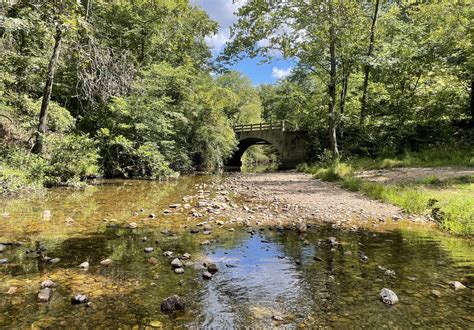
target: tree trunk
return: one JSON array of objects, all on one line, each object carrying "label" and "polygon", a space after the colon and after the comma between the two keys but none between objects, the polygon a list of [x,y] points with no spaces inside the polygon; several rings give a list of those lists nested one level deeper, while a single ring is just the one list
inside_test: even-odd
[{"label": "tree trunk", "polygon": [[46,131],[48,110],[49,103],[51,96],[53,84],[54,75],[59,55],[61,45],[62,37],[62,33],[61,26],[59,23],[56,28],[55,42],[52,55],[48,67],[48,73],[46,82],[44,87],[38,128],[36,134],[35,144],[33,145],[32,152],[38,154],[42,152],[43,146],[43,137]]},{"label": "tree trunk", "polygon": [[[362,95],[361,104],[360,121],[360,125],[364,125],[367,114],[368,92],[370,69],[371,67],[369,63],[366,63],[364,69],[364,78]],[[379,7],[379,0],[376,0],[375,4],[374,15],[372,19],[372,22],[370,34],[370,39],[369,46],[367,54],[367,59],[369,60],[374,48],[375,32],[377,18]]]},{"label": "tree trunk", "polygon": [[340,113],[339,132],[341,138],[343,138],[344,132],[344,117],[345,105],[347,94],[348,85],[348,81],[350,73],[349,69],[346,68],[348,67],[343,65],[343,75],[341,92],[340,97]]},{"label": "tree trunk", "polygon": [[342,87],[340,97],[340,114],[342,115],[344,114],[345,106],[346,99],[347,93],[349,75],[349,71],[344,65],[343,68],[343,74]]},{"label": "tree trunk", "polygon": [[472,81],[471,79],[471,83],[470,100],[470,106],[471,122],[471,126],[474,126],[474,78]]},{"label": "tree trunk", "polygon": [[336,117],[335,113],[336,95],[337,74],[336,63],[336,33],[333,20],[334,18],[331,1],[329,1],[329,14],[330,24],[329,33],[330,67],[330,78],[328,87],[329,99],[329,135],[330,147],[334,157],[339,159],[339,154],[337,142],[336,129]]}]

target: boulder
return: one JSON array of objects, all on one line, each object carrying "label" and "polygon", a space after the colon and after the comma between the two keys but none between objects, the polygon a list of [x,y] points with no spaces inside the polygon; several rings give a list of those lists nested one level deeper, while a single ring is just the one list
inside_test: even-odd
[{"label": "boulder", "polygon": [[0,265],[5,264],[6,264],[10,261],[6,258],[2,258],[1,260],[0,258]]},{"label": "boulder", "polygon": [[399,302],[399,300],[396,294],[392,290],[385,288],[383,288],[380,293],[381,301],[388,305],[393,305]]},{"label": "boulder", "polygon": [[144,248],[144,250],[145,253],[150,253],[154,251],[154,248],[152,247],[148,247]]},{"label": "boulder", "polygon": [[6,246],[2,244],[0,244],[0,253],[4,252],[6,248]]},{"label": "boulder", "polygon": [[185,309],[185,303],[183,299],[177,295],[173,295],[163,300],[161,304],[161,310],[164,312],[168,312],[181,311]]},{"label": "boulder", "polygon": [[202,276],[204,277],[202,278],[207,280],[212,279],[213,275],[209,272],[208,271],[204,272]]}]

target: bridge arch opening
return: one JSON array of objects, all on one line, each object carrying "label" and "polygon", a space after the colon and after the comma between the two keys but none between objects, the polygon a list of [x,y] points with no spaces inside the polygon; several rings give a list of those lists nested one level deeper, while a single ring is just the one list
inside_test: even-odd
[{"label": "bridge arch opening", "polygon": [[253,147],[258,146],[266,147],[265,148],[268,153],[272,152],[279,157],[279,152],[277,148],[273,144],[266,140],[261,138],[246,138],[239,141],[237,148],[233,155],[226,161],[225,168],[227,170],[241,170],[243,164],[243,160],[245,160],[244,155],[245,154],[252,151]]}]

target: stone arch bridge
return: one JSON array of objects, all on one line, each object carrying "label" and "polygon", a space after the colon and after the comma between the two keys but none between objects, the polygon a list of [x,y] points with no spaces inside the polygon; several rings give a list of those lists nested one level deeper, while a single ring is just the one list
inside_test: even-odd
[{"label": "stone arch bridge", "polygon": [[226,169],[239,169],[242,165],[241,159],[245,151],[252,145],[265,144],[272,144],[278,152],[280,160],[280,169],[291,169],[296,167],[299,163],[304,162],[307,158],[308,149],[307,136],[306,132],[302,131],[291,125],[286,121],[281,121],[277,122],[267,122],[256,124],[237,125],[233,127],[238,141],[238,148],[231,157],[227,161],[225,165]]}]

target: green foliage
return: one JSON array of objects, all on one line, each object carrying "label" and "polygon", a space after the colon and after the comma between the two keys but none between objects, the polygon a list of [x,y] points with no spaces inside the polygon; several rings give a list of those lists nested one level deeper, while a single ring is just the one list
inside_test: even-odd
[{"label": "green foliage", "polygon": [[30,153],[18,148],[17,149],[5,150],[2,153],[2,160],[0,163],[0,184],[2,187],[2,194],[12,194],[39,188],[43,186],[61,185],[74,186],[82,185],[82,180],[89,176],[95,176],[98,172],[97,161],[98,157],[95,142],[85,136],[77,135],[69,135],[63,136],[51,135],[47,137],[45,144],[47,151],[41,156]]},{"label": "green foliage", "polygon": [[[179,171],[198,169],[219,170],[235,148],[236,143],[231,125],[237,121],[259,121],[261,108],[257,92],[248,79],[231,72],[214,79],[209,72],[210,51],[204,39],[217,30],[217,24],[209,19],[205,12],[187,0],[117,1],[94,1],[93,6],[87,6],[88,2],[67,1],[59,2],[42,2],[33,7],[27,2],[14,2],[5,4],[5,26],[0,35],[1,44],[0,107],[13,121],[8,123],[9,132],[19,132],[12,141],[2,141],[2,145],[18,148],[26,160],[31,158],[26,151],[31,148],[30,141],[38,126],[38,117],[48,64],[51,57],[57,25],[61,26],[64,33],[49,108],[45,152],[41,156],[44,165],[34,179],[46,185],[74,184],[87,175],[100,173],[111,176],[150,178],[162,178]],[[21,164],[13,162],[12,169],[20,168]],[[14,153],[11,148],[6,154]]]},{"label": "green foliage", "polygon": [[46,140],[46,145],[47,151],[44,156],[47,165],[44,171],[45,175],[45,184],[49,186],[54,185],[75,185],[79,184],[81,180],[89,176],[95,176],[98,172],[97,162],[98,156],[96,143],[88,137],[81,135],[73,135],[59,136],[49,135]]},{"label": "green foliage", "polygon": [[230,119],[233,124],[241,124],[258,123],[261,121],[262,111],[262,107],[259,95],[249,78],[243,76],[239,72],[231,71],[221,75],[216,78],[216,83],[221,87],[230,91],[234,94],[227,97],[235,97],[235,103],[229,102],[229,105],[224,110],[226,114]]},{"label": "green foliage", "polygon": [[[17,113],[18,119],[22,124],[23,128],[29,131],[34,131],[38,124],[38,120],[41,104],[41,99],[33,100],[27,97],[22,98],[18,98],[15,105],[18,109]],[[64,133],[69,132],[75,127],[75,120],[67,109],[53,101],[49,103],[48,118],[48,129],[52,132],[60,132]]]},{"label": "green foliage", "polygon": [[[366,55],[370,42],[371,21],[374,16],[374,3],[352,1],[324,2],[315,7],[312,2],[300,0],[278,2],[247,1],[238,12],[239,19],[233,28],[233,37],[222,58],[229,61],[246,56],[264,56],[269,59],[280,56],[295,59],[297,63],[289,77],[281,80],[275,85],[265,85],[260,87],[264,119],[286,119],[309,131],[314,137],[313,149],[317,152],[328,147],[327,130],[327,114],[330,54],[330,29],[335,29],[336,69],[336,111],[341,149],[347,155],[378,157],[385,155],[392,156],[408,149],[416,151],[442,144],[464,146],[472,141],[473,101],[474,46],[470,24],[474,16],[474,8],[465,2],[453,1],[407,3],[398,1],[380,2],[371,56]],[[364,71],[367,66],[370,70],[368,86],[368,119],[365,125],[360,125]]]}]

